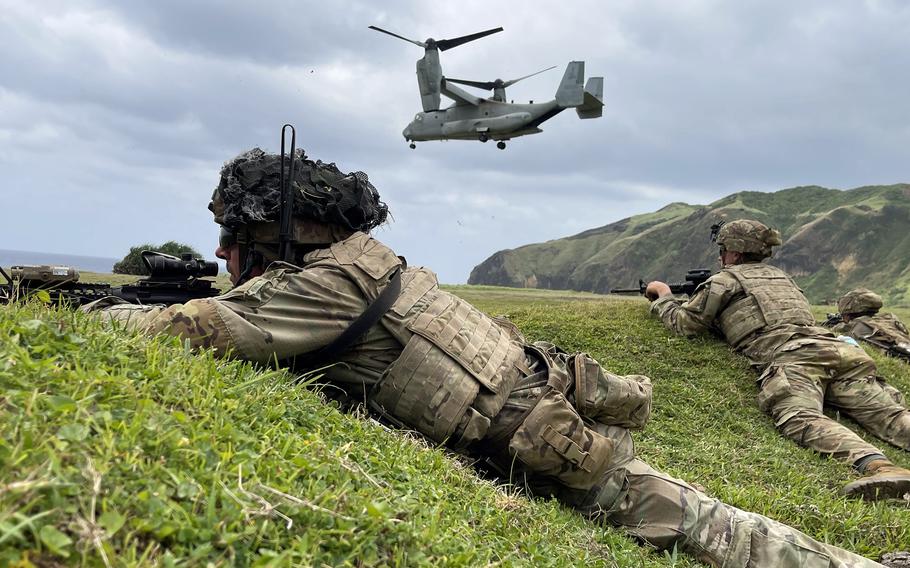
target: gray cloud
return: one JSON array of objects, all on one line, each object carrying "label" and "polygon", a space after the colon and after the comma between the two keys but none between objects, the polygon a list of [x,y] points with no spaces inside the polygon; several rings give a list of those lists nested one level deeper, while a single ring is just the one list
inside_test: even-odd
[{"label": "gray cloud", "polygon": [[[552,4],[383,2],[297,2],[274,0],[251,4],[163,1],[124,2],[51,0],[37,4],[0,2],[0,161],[4,210],[0,247],[118,257],[136,242],[178,239],[207,251],[214,247],[214,232],[205,206],[223,161],[254,145],[277,150],[280,124],[296,123],[300,144],[314,157],[337,162],[342,169],[367,171],[391,207],[396,221],[376,233],[413,262],[434,267],[445,282],[464,282],[472,266],[499,249],[566,236],[675,201],[704,203],[740,189],[768,191],[805,183],[844,187],[906,181],[910,142],[910,50],[905,49],[910,7],[895,1],[721,2],[583,1],[558,10]],[[603,119],[579,121],[571,110],[544,124],[544,134],[513,140],[506,151],[473,142],[424,143],[411,152],[399,133],[420,107],[413,67],[421,49],[366,29],[372,23],[414,39],[453,37],[501,25],[506,31],[443,53],[442,64],[447,75],[482,80],[517,77],[552,64],[561,67],[510,87],[508,95],[518,101],[550,99],[568,60],[585,59],[588,75],[604,75],[606,107]]]}]

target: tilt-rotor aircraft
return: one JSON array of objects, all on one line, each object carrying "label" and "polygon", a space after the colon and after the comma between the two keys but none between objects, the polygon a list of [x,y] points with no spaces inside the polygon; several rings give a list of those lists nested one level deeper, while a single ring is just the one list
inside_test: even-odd
[{"label": "tilt-rotor aircraft", "polygon": [[[477,81],[447,78],[443,76],[438,53],[477,39],[502,31],[501,27],[451,39],[436,40],[431,38],[421,41],[413,40],[375,26],[369,28],[424,48],[426,54],[416,63],[418,83],[423,109],[403,131],[403,135],[413,150],[417,141],[440,140],[497,140],[498,149],[506,149],[505,141],[521,136],[543,132],[539,125],[568,108],[575,108],[580,119],[602,117],[603,77],[591,77],[584,86],[584,61],[570,61],[553,99],[542,103],[530,102],[526,104],[507,102],[505,89],[512,84],[552,68],[545,69],[513,80]],[[492,96],[488,98],[478,97],[458,87],[455,83],[492,91]],[[446,108],[440,108],[442,94],[455,103]]]}]

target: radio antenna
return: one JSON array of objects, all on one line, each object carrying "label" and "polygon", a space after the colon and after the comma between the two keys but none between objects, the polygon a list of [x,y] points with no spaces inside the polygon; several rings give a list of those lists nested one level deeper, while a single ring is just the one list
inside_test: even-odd
[{"label": "radio antenna", "polygon": [[[279,259],[285,262],[292,262],[290,245],[294,242],[291,224],[294,206],[294,196],[292,187],[295,171],[296,130],[292,124],[283,124],[281,131],[281,158],[279,179],[280,193],[280,208]],[[288,159],[287,176],[285,176],[285,164],[286,154],[285,149],[286,133],[289,128],[291,134],[290,153],[287,157]]]}]

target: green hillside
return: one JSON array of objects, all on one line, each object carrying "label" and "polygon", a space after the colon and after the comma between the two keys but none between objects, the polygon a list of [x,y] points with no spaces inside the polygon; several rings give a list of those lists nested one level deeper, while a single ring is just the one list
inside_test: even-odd
[{"label": "green hillside", "polygon": [[[24,567],[81,566],[478,566],[696,567],[688,557],[644,549],[614,529],[594,524],[551,501],[528,499],[518,489],[480,480],[466,462],[411,435],[388,430],[362,414],[343,414],[318,394],[318,379],[309,379],[309,389],[294,385],[288,375],[185,350],[179,339],[143,337],[106,330],[80,314],[34,306],[0,308],[0,564]],[[687,340],[671,336],[648,313],[645,301],[580,293],[458,286],[453,290],[494,315],[508,314],[529,338],[553,340],[567,349],[588,351],[616,373],[646,373],[654,380],[654,412],[647,429],[635,435],[639,454],[657,468],[705,486],[710,493],[742,508],[757,511],[796,526],[815,537],[875,558],[887,551],[910,550],[910,507],[900,502],[866,504],[837,497],[839,488],[854,477],[845,465],[823,459],[781,438],[755,404],[754,377],[744,360],[713,339]],[[873,353],[890,382],[910,394],[910,366]],[[910,467],[910,453],[885,448],[898,463]]]},{"label": "green hillside", "polygon": [[823,304],[852,288],[864,285],[881,293],[890,305],[910,305],[910,184],[858,188],[847,191],[812,186],[787,189],[772,193],[746,191],[730,195],[706,206],[675,203],[653,213],[635,216],[569,237],[497,252],[472,270],[468,284],[607,292],[612,288],[633,287],[640,278],[679,281],[689,268],[717,268],[717,249],[708,239],[710,226],[719,220],[746,217],[757,219],[781,230],[785,242],[771,261],[794,275],[812,301]]}]

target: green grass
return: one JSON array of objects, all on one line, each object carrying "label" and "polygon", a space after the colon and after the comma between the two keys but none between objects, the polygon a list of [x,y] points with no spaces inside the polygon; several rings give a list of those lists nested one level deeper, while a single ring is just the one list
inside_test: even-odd
[{"label": "green grass", "polygon": [[[30,305],[0,308],[0,565],[173,566],[235,565],[416,566],[696,566],[695,561],[641,548],[616,530],[596,525],[551,501],[535,500],[478,478],[465,462],[412,436],[388,430],[364,416],[341,413],[314,389],[296,387],[286,374],[187,351],[179,341],[106,330],[79,314]],[[755,405],[754,378],[745,361],[711,338],[688,340],[671,336],[647,312],[646,301],[578,293],[451,287],[454,291],[494,315],[508,314],[530,339],[548,339],[570,350],[586,350],[615,372],[649,374],[654,382],[654,414],[646,430],[635,435],[639,454],[654,466],[705,486],[710,493],[735,505],[790,523],[819,539],[874,557],[888,551],[910,549],[910,507],[900,502],[870,504],[838,498],[837,490],[853,477],[846,465],[824,460],[780,437]],[[894,385],[910,393],[910,366],[874,355]],[[910,467],[910,453],[886,448],[895,461]]]}]

